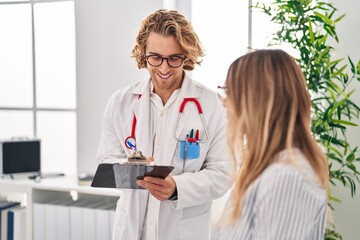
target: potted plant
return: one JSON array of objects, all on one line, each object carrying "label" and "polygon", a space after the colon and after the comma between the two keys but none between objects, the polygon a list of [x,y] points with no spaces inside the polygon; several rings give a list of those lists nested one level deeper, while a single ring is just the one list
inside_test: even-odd
[{"label": "potted plant", "polygon": [[[359,118],[360,108],[351,99],[355,89],[349,89],[350,81],[360,81],[360,61],[355,64],[350,57],[346,59],[334,59],[334,48],[329,42],[339,41],[335,26],[345,15],[338,16],[336,7],[331,3],[314,0],[276,0],[270,4],[257,3],[254,7],[268,15],[273,23],[278,24],[279,30],[274,33],[269,45],[289,45],[297,52],[296,60],[304,73],[312,98],[313,113],[312,122],[312,132],[327,154],[329,167],[330,183],[335,186],[339,182],[349,189],[351,196],[354,196],[360,173],[355,164],[360,159],[357,145],[353,146],[348,141],[346,131],[349,126],[356,126],[353,120]],[[336,231],[333,225],[326,229],[325,239],[342,239],[341,234]],[[333,201],[340,202],[338,198],[329,194],[329,207],[334,211]]]}]

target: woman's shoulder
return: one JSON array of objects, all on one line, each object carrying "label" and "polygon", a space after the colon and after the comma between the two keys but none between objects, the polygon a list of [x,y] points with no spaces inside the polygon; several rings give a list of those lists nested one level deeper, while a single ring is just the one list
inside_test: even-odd
[{"label": "woman's shoulder", "polygon": [[308,160],[305,156],[300,150],[296,148],[291,149],[283,150],[275,156],[275,160],[272,164],[267,167],[263,173],[263,178],[271,177],[275,177],[279,175],[283,175],[304,178],[310,178],[315,181],[316,175],[313,169]]},{"label": "woman's shoulder", "polygon": [[273,190],[286,191],[290,190],[294,191],[305,192],[322,198],[327,192],[320,186],[318,178],[316,174],[308,161],[299,149],[295,149],[290,157],[288,153],[279,153],[280,161],[277,161],[270,165],[262,174],[259,178],[259,187],[266,191],[275,191]]}]

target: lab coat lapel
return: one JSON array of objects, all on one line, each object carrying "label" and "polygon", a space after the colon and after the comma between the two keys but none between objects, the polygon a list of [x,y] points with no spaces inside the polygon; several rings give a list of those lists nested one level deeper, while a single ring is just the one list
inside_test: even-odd
[{"label": "lab coat lapel", "polygon": [[178,142],[179,137],[185,126],[190,114],[194,110],[193,108],[189,109],[187,104],[184,111],[180,116],[179,123],[177,124],[177,120],[179,116],[180,107],[185,98],[193,97],[191,98],[197,98],[199,97],[196,86],[195,82],[185,73],[185,75],[179,95],[175,103],[175,114],[173,114],[171,118],[171,122],[169,126],[171,126],[170,134],[167,135],[167,144],[168,142],[166,154],[164,158],[166,162],[162,163],[165,165],[170,165]]},{"label": "lab coat lapel", "polygon": [[150,80],[141,82],[134,90],[133,94],[137,95],[137,99],[140,94],[141,96],[135,104],[133,109],[135,116],[137,120],[135,132],[137,147],[140,151],[141,150],[144,156],[151,156],[152,152],[152,145],[153,140],[152,125],[153,120],[150,117],[150,95],[149,91],[150,87]]}]

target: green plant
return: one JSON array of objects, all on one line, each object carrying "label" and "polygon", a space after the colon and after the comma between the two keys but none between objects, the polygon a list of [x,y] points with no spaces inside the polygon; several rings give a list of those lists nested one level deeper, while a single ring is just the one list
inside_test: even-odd
[{"label": "green plant", "polygon": [[[330,181],[333,186],[339,182],[349,189],[352,197],[354,196],[359,179],[360,173],[355,163],[360,161],[358,154],[358,146],[354,147],[348,142],[346,131],[349,126],[358,126],[352,121],[359,118],[360,108],[350,99],[355,90],[349,90],[349,85],[354,79],[360,81],[360,61],[355,65],[351,59],[334,59],[334,48],[328,40],[339,42],[335,26],[345,15],[337,16],[337,10],[333,4],[314,0],[276,0],[269,5],[257,3],[255,7],[270,16],[272,22],[279,25],[279,29],[274,35],[269,45],[278,45],[289,44],[298,54],[296,59],[304,74],[312,97],[313,112],[312,127],[313,133],[326,152],[328,158]],[[342,239],[341,235],[332,228],[326,230],[325,239]],[[333,209],[332,201],[341,201],[330,194],[329,206]]]}]

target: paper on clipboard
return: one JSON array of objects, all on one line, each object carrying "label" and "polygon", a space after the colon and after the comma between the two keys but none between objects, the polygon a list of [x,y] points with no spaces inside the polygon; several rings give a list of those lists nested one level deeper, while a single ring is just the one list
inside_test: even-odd
[{"label": "paper on clipboard", "polygon": [[118,163],[112,164],[106,163],[101,163],[98,167],[93,180],[91,184],[92,187],[113,188],[138,189],[144,189],[136,183],[136,179],[142,179],[146,176],[150,176],[162,178],[166,178],[173,169],[173,166],[165,166],[155,165],[151,166],[147,165],[120,164]]}]

